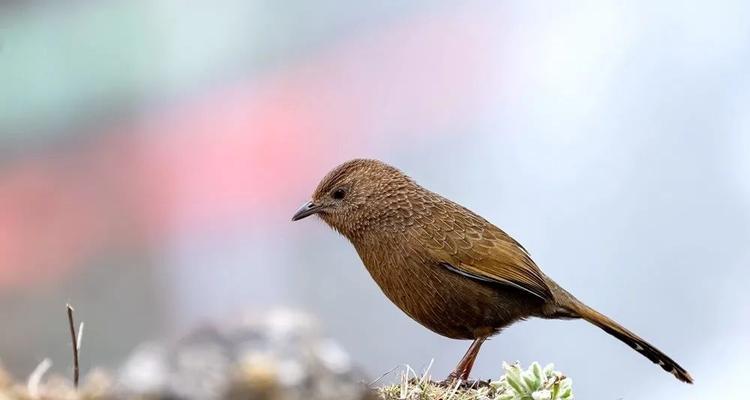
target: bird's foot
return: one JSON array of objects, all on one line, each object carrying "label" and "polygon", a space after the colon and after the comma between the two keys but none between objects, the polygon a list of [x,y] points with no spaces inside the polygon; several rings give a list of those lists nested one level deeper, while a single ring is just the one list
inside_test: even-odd
[{"label": "bird's foot", "polygon": [[451,387],[457,384],[457,381],[463,381],[459,377],[460,374],[456,373],[456,371],[453,371],[443,380],[439,382],[440,385],[446,387]]},{"label": "bird's foot", "polygon": [[460,389],[479,388],[489,386],[491,380],[472,380],[468,379],[468,376],[462,379],[461,379],[459,375],[452,372],[446,379],[436,383],[439,385],[446,388],[453,388],[457,386]]}]

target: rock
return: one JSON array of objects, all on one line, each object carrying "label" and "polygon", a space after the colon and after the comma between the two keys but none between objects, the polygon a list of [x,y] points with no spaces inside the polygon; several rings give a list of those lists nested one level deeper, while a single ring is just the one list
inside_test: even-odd
[{"label": "rock", "polygon": [[153,398],[209,399],[257,399],[284,400],[363,399],[372,394],[363,384],[364,376],[355,369],[347,353],[334,341],[321,335],[317,321],[307,314],[289,310],[275,310],[265,315],[242,318],[240,322],[223,327],[207,326],[193,332],[171,347],[149,343],[136,349],[120,370],[117,378],[124,396],[147,396]]}]

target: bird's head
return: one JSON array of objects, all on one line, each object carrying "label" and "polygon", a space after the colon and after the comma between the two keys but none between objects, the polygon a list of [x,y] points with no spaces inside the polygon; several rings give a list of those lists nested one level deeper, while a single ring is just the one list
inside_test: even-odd
[{"label": "bird's head", "polygon": [[367,159],[355,159],[344,163],[336,167],[321,180],[313,194],[311,200],[298,209],[292,218],[292,222],[316,214],[330,226],[350,238],[378,222],[384,222],[392,212],[400,207],[399,201],[408,203],[407,194],[418,187],[413,180],[395,168],[380,161]]}]

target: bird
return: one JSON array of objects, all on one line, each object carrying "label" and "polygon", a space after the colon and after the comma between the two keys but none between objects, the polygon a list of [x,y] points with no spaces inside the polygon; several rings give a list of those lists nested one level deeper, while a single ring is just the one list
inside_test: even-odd
[{"label": "bird", "polygon": [[293,214],[292,222],[315,215],[351,242],[368,272],[388,299],[415,321],[432,331],[445,337],[472,341],[468,350],[447,378],[446,382],[467,381],[482,344],[489,338],[515,322],[534,317],[545,319],[584,319],[623,342],[684,383],[692,383],[693,379],[686,369],[645,340],[613,320],[583,303],[542,272],[522,245],[505,232],[474,212],[422,186],[395,167],[375,159],[353,159],[335,167],[319,182],[310,199]]}]

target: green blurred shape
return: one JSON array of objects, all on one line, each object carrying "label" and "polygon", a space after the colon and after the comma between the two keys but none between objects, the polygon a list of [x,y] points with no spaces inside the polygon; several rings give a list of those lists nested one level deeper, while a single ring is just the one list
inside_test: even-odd
[{"label": "green blurred shape", "polygon": [[101,110],[107,103],[136,98],[150,82],[149,72],[155,69],[151,63],[159,53],[159,42],[153,40],[154,23],[143,2],[82,2],[72,6],[48,5],[0,14],[0,136],[38,134],[56,132],[50,126],[65,123],[79,114]]}]

